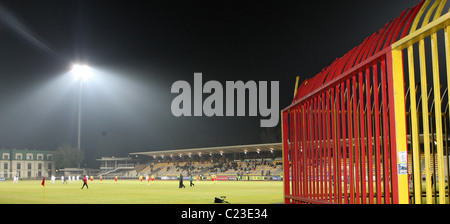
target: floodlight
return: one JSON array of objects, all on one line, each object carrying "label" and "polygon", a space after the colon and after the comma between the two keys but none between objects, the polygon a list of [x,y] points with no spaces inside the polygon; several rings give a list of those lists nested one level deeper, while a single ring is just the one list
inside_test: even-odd
[{"label": "floodlight", "polygon": [[87,65],[77,64],[73,64],[72,66],[71,73],[75,80],[80,80],[79,85],[79,92],[78,119],[78,140],[77,144],[78,150],[81,150],[81,145],[80,147],[81,141],[81,99],[82,93],[81,95],[83,81],[87,81],[93,74],[93,72],[91,68]]},{"label": "floodlight", "polygon": [[72,74],[75,80],[79,80],[84,81],[88,80],[93,74],[92,70],[91,69],[88,65],[74,64],[72,67]]}]

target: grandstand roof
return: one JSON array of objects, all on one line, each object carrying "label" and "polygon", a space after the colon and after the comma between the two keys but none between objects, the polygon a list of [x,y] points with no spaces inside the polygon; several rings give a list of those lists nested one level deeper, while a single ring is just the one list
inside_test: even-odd
[{"label": "grandstand roof", "polygon": [[231,146],[211,147],[198,148],[182,149],[169,150],[155,151],[142,152],[130,153],[132,155],[144,155],[153,157],[168,156],[190,155],[209,154],[232,153],[251,152],[255,152],[259,151],[261,152],[274,150],[273,151],[282,150],[282,143],[267,143],[265,144],[240,145]]}]

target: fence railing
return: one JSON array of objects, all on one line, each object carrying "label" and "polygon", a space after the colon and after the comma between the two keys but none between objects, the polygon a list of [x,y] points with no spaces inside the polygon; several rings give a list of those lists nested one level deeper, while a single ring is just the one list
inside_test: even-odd
[{"label": "fence railing", "polygon": [[[450,81],[450,62],[449,37],[450,13],[440,16],[447,1],[435,1],[432,5],[428,0],[423,7],[429,6],[428,10],[421,11],[423,18],[419,17],[414,22],[410,34],[392,45],[392,50],[397,66],[393,74],[396,78],[405,76],[402,81],[409,91],[405,95],[405,105],[408,124],[408,139],[411,162],[411,176],[412,202],[417,204],[424,203],[448,203],[448,192],[446,188],[448,177],[448,162],[444,162],[444,155],[448,155],[448,102],[449,98],[447,88]],[[422,26],[416,30],[418,20],[422,18]],[[422,173],[425,173],[425,182],[422,181]],[[425,194],[425,200],[423,200],[422,194]],[[445,78],[447,82],[441,83]]]},{"label": "fence railing", "polygon": [[[433,1],[423,1],[416,6],[403,12],[400,16],[386,24],[381,30],[374,34],[312,78],[304,81],[296,89],[292,104],[282,110],[282,124],[284,167],[284,187],[285,203],[422,203],[422,192],[426,195],[426,203],[432,203],[432,198],[439,197],[440,204],[448,202],[446,179],[446,172],[444,158],[447,153],[448,103],[449,99],[447,88],[440,81],[441,77],[447,78],[446,86],[450,85],[450,53],[448,40],[450,20],[450,14],[441,15],[447,1]],[[445,54],[439,54],[439,46],[445,46]],[[432,166],[430,158],[437,159],[436,166]],[[441,104],[445,98],[447,103],[443,111]],[[422,181],[421,171],[425,172],[425,182]],[[435,181],[438,185],[434,191],[431,188]],[[439,68],[440,60],[447,70]],[[414,82],[417,74],[419,78],[419,85]],[[422,108],[422,113],[418,114],[418,108]],[[428,86],[429,80],[434,85]],[[426,191],[422,191],[424,183]]]}]

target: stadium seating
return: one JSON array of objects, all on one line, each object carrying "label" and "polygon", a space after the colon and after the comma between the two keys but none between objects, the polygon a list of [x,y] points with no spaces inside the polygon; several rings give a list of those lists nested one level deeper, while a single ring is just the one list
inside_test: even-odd
[{"label": "stadium seating", "polygon": [[168,162],[152,162],[136,170],[136,175],[143,174],[152,174],[156,176],[176,176],[181,173],[185,174],[200,175],[208,176],[213,173],[217,175],[233,176],[238,174],[243,175],[273,176],[282,174],[282,164],[281,160],[265,159],[253,160],[238,161],[221,161],[223,160],[215,161],[200,161]]}]

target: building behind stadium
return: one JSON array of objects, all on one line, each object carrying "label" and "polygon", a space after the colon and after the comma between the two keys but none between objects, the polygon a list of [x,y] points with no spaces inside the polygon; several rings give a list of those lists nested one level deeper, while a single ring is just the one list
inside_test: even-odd
[{"label": "building behind stadium", "polygon": [[36,150],[22,149],[0,149],[0,178],[4,180],[12,178],[16,176],[20,178],[35,179],[51,176],[51,175],[55,174],[55,164],[53,158],[53,152],[51,151]]}]

